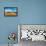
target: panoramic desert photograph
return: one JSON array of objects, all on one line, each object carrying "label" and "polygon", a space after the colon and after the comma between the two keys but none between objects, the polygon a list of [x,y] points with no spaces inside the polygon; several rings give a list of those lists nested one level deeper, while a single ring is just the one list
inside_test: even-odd
[{"label": "panoramic desert photograph", "polygon": [[17,9],[13,7],[9,7],[5,8],[5,14],[4,12],[5,16],[16,16],[17,14]]}]

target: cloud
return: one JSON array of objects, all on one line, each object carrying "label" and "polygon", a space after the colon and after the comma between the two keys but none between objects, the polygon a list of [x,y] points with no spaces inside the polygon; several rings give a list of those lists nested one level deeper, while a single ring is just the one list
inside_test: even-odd
[{"label": "cloud", "polygon": [[15,10],[11,9],[5,9],[5,12],[16,12],[16,8]]}]

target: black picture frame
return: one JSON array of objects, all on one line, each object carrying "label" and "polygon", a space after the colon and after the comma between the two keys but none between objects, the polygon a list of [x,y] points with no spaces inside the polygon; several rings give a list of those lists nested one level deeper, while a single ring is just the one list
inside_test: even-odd
[{"label": "black picture frame", "polygon": [[[16,16],[14,17],[18,16],[18,7],[4,7],[4,16],[12,17]],[[16,11],[12,13],[10,12],[11,15],[9,15],[9,11],[7,15],[6,12],[7,14],[6,9],[8,10],[9,8],[12,12],[13,9],[16,9],[13,11]]]}]

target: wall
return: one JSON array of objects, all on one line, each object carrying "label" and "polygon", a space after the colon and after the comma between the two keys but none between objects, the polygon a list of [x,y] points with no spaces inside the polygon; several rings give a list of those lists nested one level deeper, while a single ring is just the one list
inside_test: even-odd
[{"label": "wall", "polygon": [[[46,24],[46,0],[11,0],[5,1],[7,0],[1,0],[0,3],[0,44],[7,44],[8,42],[7,35],[8,37],[9,32],[18,32],[17,28],[17,24]],[[5,17],[4,14],[4,7],[11,7],[9,6],[14,7],[18,7],[18,16],[16,17]],[[16,41],[17,43],[17,40]]]},{"label": "wall", "polygon": [[[4,7],[11,7],[9,6],[14,7],[18,7],[18,5],[16,4],[19,4],[14,2],[10,1],[12,2],[8,1],[4,1],[0,2],[0,44],[7,44],[8,42],[8,34],[11,32],[16,32],[16,36],[18,31],[17,28],[17,24],[19,23],[18,19],[19,21],[19,16],[17,17],[18,16],[14,17],[5,17],[4,14]],[[17,38],[15,42],[18,43],[17,39],[19,38]]]},{"label": "wall", "polygon": [[46,0],[25,0],[22,5],[21,8],[22,8],[21,11],[22,9],[21,14],[20,17],[21,15],[21,24],[27,24],[25,23],[30,24],[46,24],[46,20],[45,22],[46,16]]}]

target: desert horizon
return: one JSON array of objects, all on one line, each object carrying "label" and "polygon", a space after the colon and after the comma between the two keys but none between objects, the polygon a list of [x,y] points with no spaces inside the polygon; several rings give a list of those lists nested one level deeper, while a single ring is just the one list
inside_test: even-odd
[{"label": "desert horizon", "polygon": [[5,16],[16,16],[18,14],[15,12],[5,12]]}]

